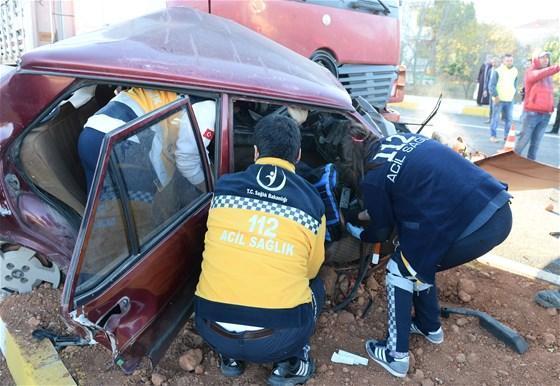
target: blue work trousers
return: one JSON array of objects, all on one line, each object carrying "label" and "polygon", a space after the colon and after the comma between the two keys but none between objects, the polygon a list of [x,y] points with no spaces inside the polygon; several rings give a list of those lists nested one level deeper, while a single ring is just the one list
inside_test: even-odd
[{"label": "blue work trousers", "polygon": [[202,337],[215,351],[228,358],[256,363],[279,362],[294,358],[308,361],[309,345],[309,340],[314,332],[317,319],[325,302],[325,291],[323,281],[317,277],[310,282],[310,287],[312,291],[312,314],[308,319],[307,324],[297,328],[273,329],[268,336],[254,338],[246,333],[230,333],[226,331],[227,337],[222,333],[217,332],[215,324],[212,326],[213,321],[206,320],[202,315],[195,315],[196,328]]},{"label": "blue work trousers", "polygon": [[[391,258],[396,264],[398,270],[388,270],[387,275],[388,321],[387,346],[390,350],[401,352],[408,352],[410,327],[413,321],[418,328],[425,333],[436,331],[441,325],[439,317],[440,311],[435,283],[426,284],[421,282],[421,278],[411,277],[409,272],[405,265],[399,247]],[[455,241],[436,267],[434,265],[434,271],[439,272],[461,265],[480,257],[505,240],[510,232],[512,224],[512,216],[509,204],[505,204],[481,227],[465,237]],[[412,320],[411,309],[414,305],[415,315]],[[389,279],[389,275],[398,276],[395,278]]]},{"label": "blue work trousers", "polygon": [[497,129],[499,125],[503,110],[504,122],[504,140],[506,140],[511,127],[513,110],[513,102],[505,102],[501,101],[493,105],[491,121],[490,126],[490,134],[493,138],[497,136]]},{"label": "blue work trousers", "polygon": [[538,150],[551,116],[551,113],[541,113],[528,111],[524,111],[524,118],[522,124],[522,130],[515,147],[515,151],[520,154],[522,153],[526,146],[530,143],[527,158],[535,161]]}]

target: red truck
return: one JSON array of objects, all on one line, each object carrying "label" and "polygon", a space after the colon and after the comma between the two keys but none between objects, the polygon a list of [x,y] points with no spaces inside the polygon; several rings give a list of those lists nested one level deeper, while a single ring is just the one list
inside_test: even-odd
[{"label": "red truck", "polygon": [[395,122],[399,120],[398,112],[387,110],[386,103],[402,101],[404,94],[405,67],[399,65],[400,45],[399,0],[243,0],[239,1],[223,0],[167,0],[167,6],[188,6],[232,20],[264,35],[269,38],[322,65],[335,75],[353,98],[363,97],[389,120]]}]

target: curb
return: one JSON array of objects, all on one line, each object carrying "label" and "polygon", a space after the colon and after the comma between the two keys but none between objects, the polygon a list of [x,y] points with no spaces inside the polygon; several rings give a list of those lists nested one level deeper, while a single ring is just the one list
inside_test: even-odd
[{"label": "curb", "polygon": [[464,107],[462,111],[462,115],[466,115],[480,117],[486,117],[486,119],[489,115],[489,108],[485,106],[467,106],[469,107]]},{"label": "curb", "polygon": [[503,257],[491,254],[487,254],[478,258],[476,261],[489,266],[505,271],[532,279],[538,279],[560,286],[560,275],[559,275],[517,262]]},{"label": "curb", "polygon": [[27,347],[21,346],[17,341],[16,337],[12,335],[3,320],[0,318],[0,349],[6,360],[10,372],[17,385],[45,385],[76,386],[75,382],[70,374],[60,359],[57,352],[49,340],[35,341]]},{"label": "curb", "polygon": [[[440,111],[448,113],[465,115],[469,116],[480,117],[489,117],[489,110],[488,106],[480,106],[476,105],[472,106],[462,106],[457,104],[449,106],[445,105],[445,99],[442,102],[442,107]],[[404,100],[405,101],[394,103],[389,103],[388,106],[392,108],[397,110],[401,109],[412,110],[416,110],[422,107],[427,110],[431,110],[434,106],[430,103],[424,101]]]},{"label": "curb", "polygon": [[398,110],[400,108],[404,109],[415,110],[417,109],[419,105],[417,102],[407,101],[403,101],[401,102],[393,103],[389,103],[388,106],[392,108],[394,108]]}]

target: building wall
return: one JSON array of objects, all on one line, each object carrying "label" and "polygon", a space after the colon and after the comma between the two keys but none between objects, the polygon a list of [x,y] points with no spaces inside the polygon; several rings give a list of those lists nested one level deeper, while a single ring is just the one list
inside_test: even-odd
[{"label": "building wall", "polygon": [[27,0],[0,0],[0,63],[14,64],[23,53],[33,48],[68,38],[72,36],[101,28],[107,25],[116,23],[133,18],[165,8],[165,0],[43,0],[39,1]]}]

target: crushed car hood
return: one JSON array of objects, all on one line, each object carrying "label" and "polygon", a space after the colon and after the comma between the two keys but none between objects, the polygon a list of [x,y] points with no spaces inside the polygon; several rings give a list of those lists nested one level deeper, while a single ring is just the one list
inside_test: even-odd
[{"label": "crushed car hood", "polygon": [[504,153],[497,154],[475,162],[478,165],[498,179],[508,184],[510,191],[517,191],[556,188],[560,187],[560,169],[525,158],[512,151]]}]

